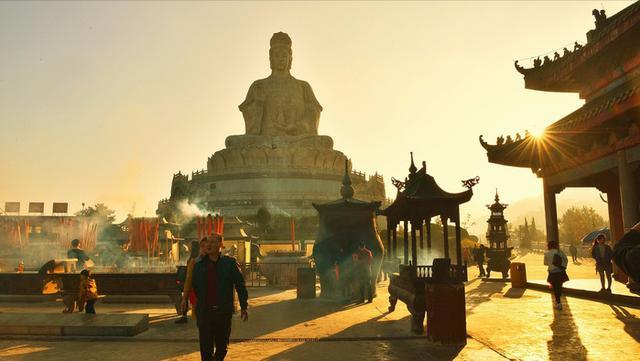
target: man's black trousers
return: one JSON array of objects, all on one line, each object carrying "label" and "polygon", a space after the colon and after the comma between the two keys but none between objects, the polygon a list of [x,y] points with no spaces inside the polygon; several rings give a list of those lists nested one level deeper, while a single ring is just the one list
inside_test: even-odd
[{"label": "man's black trousers", "polygon": [[[221,312],[212,308],[207,308],[203,314],[197,314],[197,321],[199,332],[199,339],[201,358],[202,361],[223,361],[226,355],[231,331],[231,321],[232,313],[228,312]],[[215,346],[215,355],[214,352],[214,344]]]}]

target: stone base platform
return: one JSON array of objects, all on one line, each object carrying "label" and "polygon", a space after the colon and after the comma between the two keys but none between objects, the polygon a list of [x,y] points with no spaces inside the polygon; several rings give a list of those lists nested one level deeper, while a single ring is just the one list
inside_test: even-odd
[{"label": "stone base platform", "polygon": [[149,329],[149,314],[63,314],[41,313],[0,313],[0,335],[63,336],[133,336]]}]

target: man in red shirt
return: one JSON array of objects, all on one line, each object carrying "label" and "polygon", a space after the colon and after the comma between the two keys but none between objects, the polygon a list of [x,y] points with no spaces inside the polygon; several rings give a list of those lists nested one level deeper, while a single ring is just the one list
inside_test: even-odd
[{"label": "man in red shirt", "polygon": [[357,303],[363,303],[366,295],[368,297],[368,303],[371,303],[373,297],[371,281],[371,271],[372,255],[371,251],[366,248],[364,242],[361,242],[357,251],[353,255],[353,260],[355,264],[354,270],[360,293],[360,297]]}]

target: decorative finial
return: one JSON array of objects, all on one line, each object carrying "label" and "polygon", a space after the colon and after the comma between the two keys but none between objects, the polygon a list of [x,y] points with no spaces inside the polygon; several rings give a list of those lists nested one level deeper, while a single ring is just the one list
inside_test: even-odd
[{"label": "decorative finial", "polygon": [[495,201],[498,202],[499,202],[499,197],[497,188],[496,187]]},{"label": "decorative finial", "polygon": [[426,165],[426,161],[422,161],[422,169],[426,174],[426,168],[427,170]]},{"label": "decorative finial", "polygon": [[410,152],[411,162],[410,169],[409,167],[410,174],[415,174],[417,170],[416,165],[415,167],[413,156],[413,152]]},{"label": "decorative finial", "polygon": [[349,176],[348,165],[348,159],[345,159],[345,173],[342,180],[342,186],[340,190],[340,194],[343,199],[345,199],[352,198],[354,194],[354,191],[351,185],[352,183]]}]

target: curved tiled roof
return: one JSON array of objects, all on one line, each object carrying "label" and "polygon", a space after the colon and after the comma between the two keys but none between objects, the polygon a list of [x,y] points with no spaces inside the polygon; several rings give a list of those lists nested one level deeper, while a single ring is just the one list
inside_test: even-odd
[{"label": "curved tiled roof", "polygon": [[[526,89],[563,92],[580,92],[584,84],[580,84],[579,80],[573,78],[571,74],[574,70],[600,52],[603,47],[619,38],[629,30],[640,23],[640,2],[639,0],[606,20],[605,24],[600,28],[592,30],[588,33],[589,42],[581,48],[557,59],[545,62],[539,66],[535,66],[531,68],[525,68],[519,65],[516,60],[515,64],[516,70],[524,75]],[[624,49],[630,51],[634,49]]]}]

